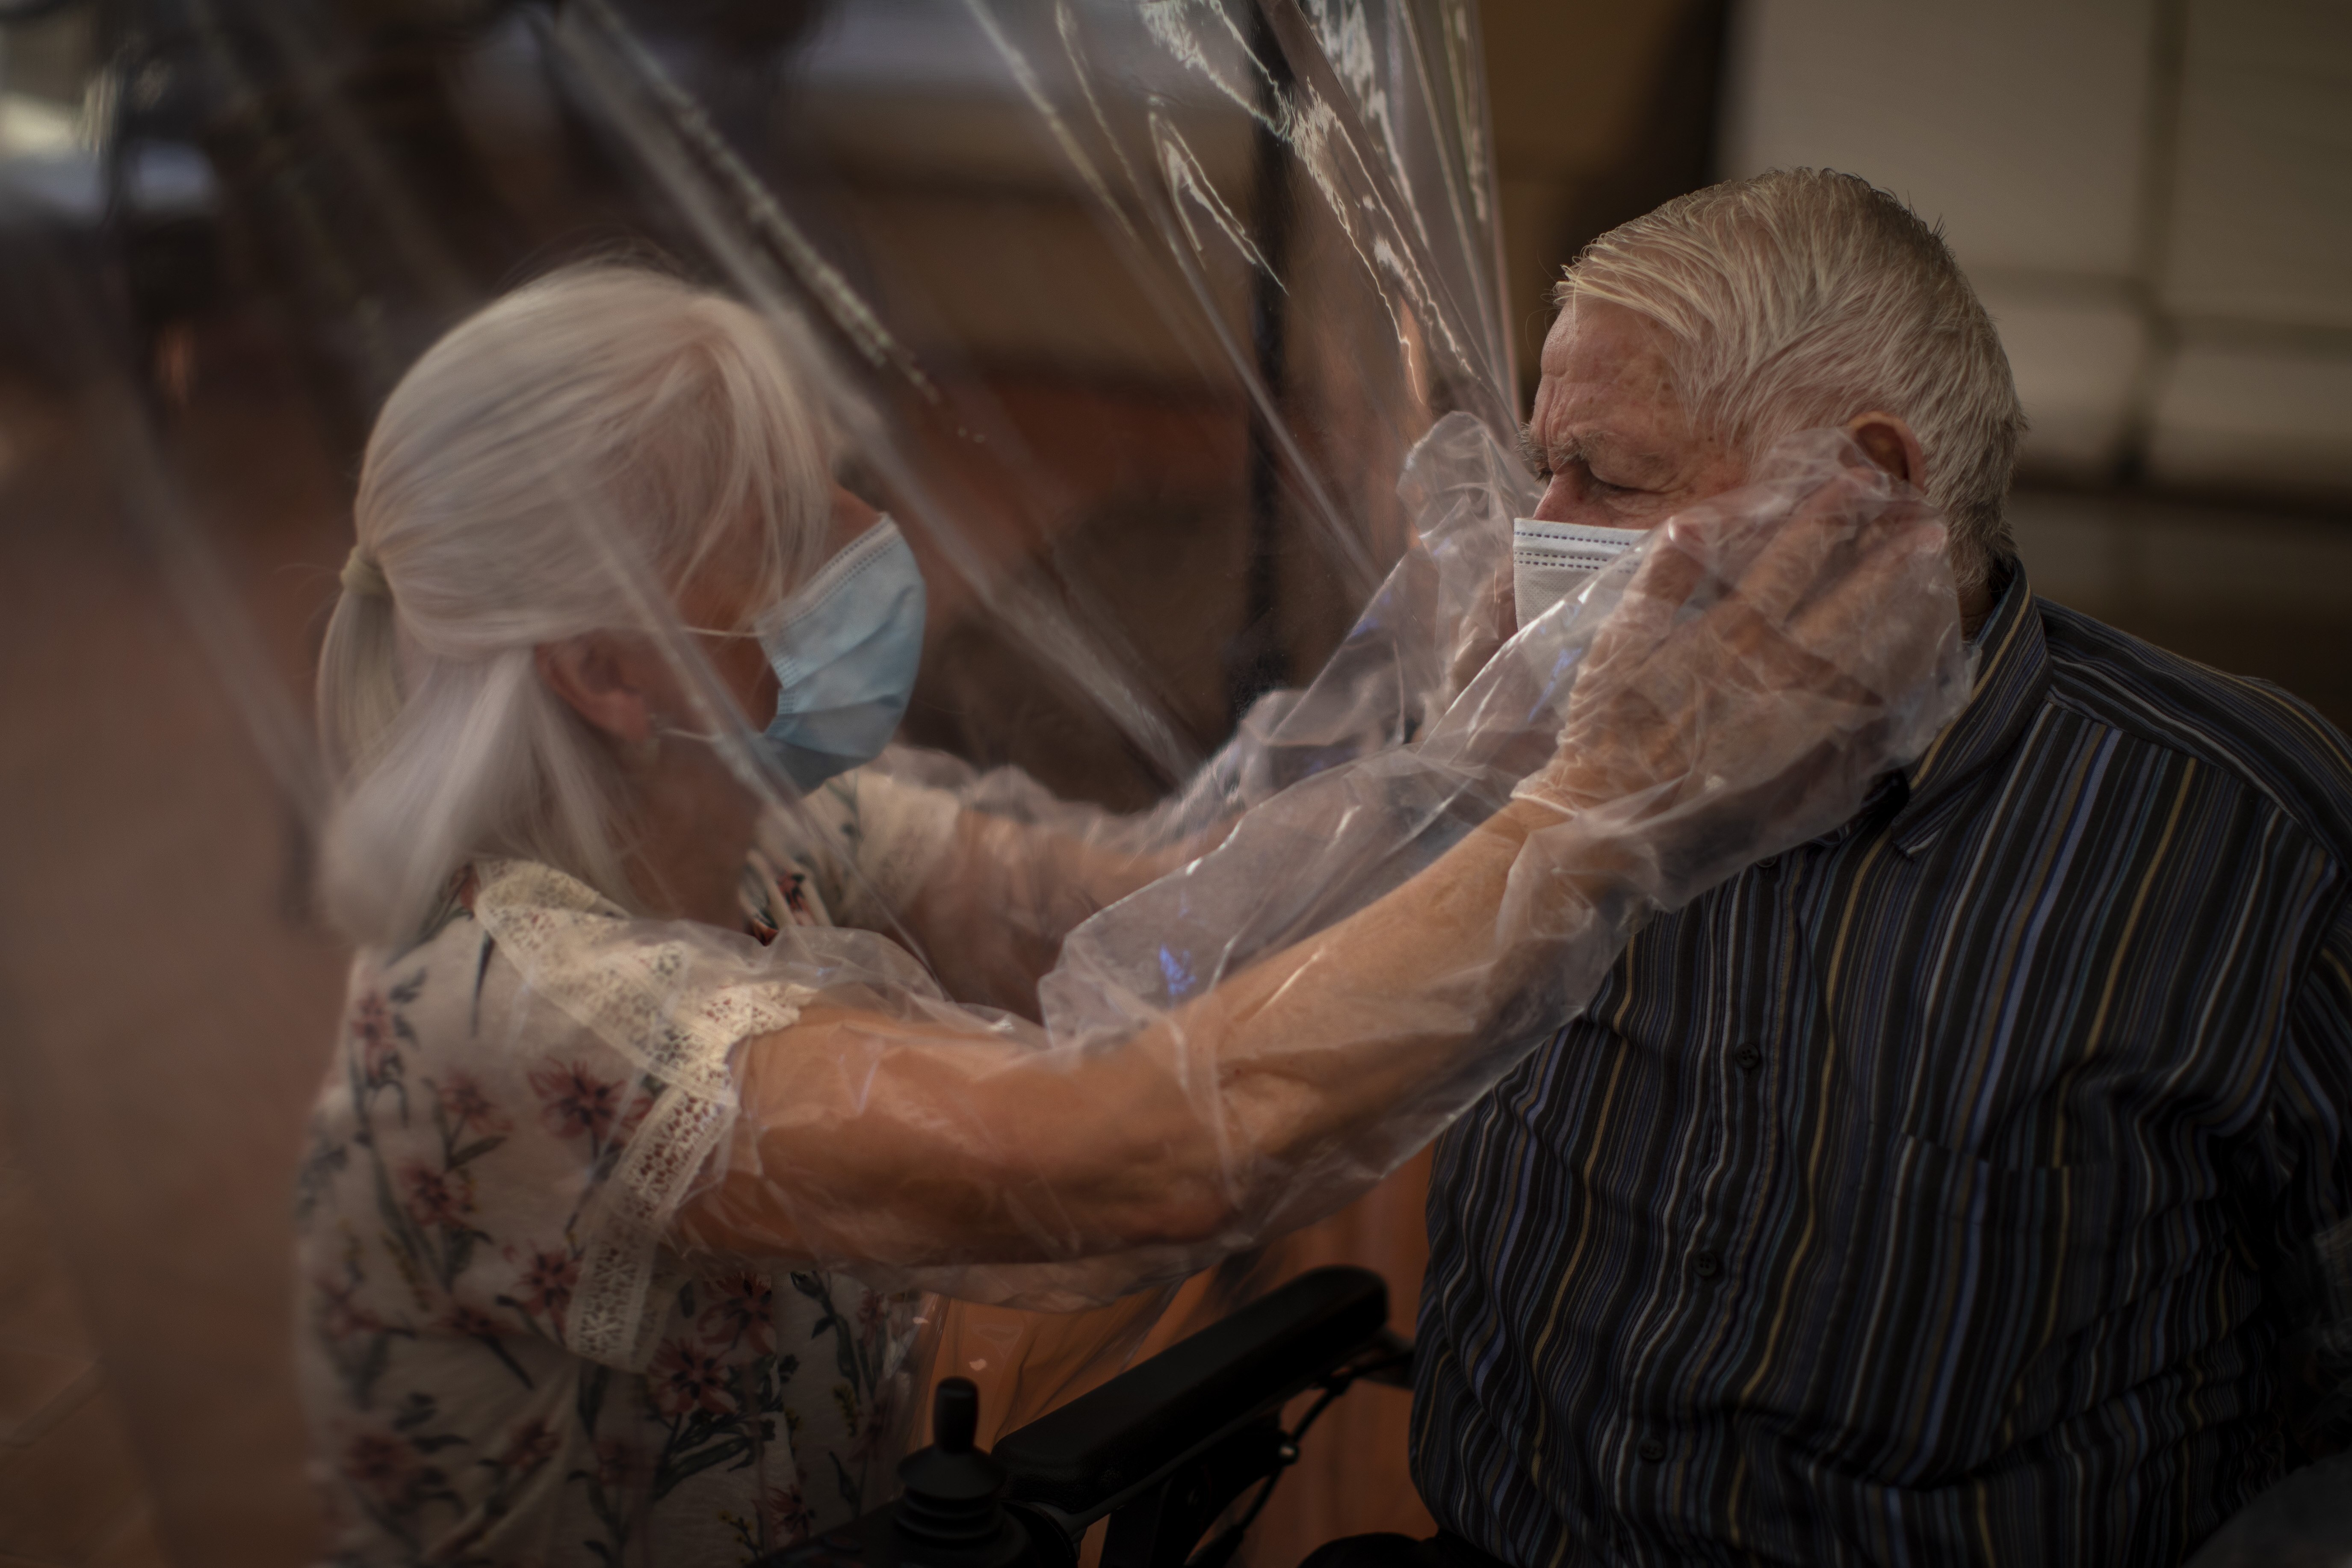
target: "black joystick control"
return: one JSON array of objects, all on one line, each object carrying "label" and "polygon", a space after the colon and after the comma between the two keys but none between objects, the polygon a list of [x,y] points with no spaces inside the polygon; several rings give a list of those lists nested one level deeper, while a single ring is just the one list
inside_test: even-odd
[{"label": "black joystick control", "polygon": [[893,1510],[893,1522],[901,1542],[903,1562],[930,1568],[1010,1568],[1029,1559],[1030,1538],[999,1502],[1006,1473],[993,1458],[974,1446],[979,1407],[977,1387],[967,1378],[946,1378],[938,1384],[934,1393],[933,1445],[909,1455],[898,1467],[903,1490]]}]

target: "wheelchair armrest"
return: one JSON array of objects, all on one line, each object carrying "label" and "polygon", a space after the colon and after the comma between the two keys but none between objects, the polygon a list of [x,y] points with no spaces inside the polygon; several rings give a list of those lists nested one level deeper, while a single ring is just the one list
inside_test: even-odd
[{"label": "wheelchair armrest", "polygon": [[1244,1425],[1266,1414],[1336,1371],[1382,1333],[1387,1319],[1387,1292],[1381,1277],[1361,1268],[1328,1267],[1306,1273],[1221,1321],[1162,1352],[1070,1404],[1001,1438],[993,1454],[1009,1473],[1008,1500],[1048,1508],[1078,1527],[1103,1516]]}]

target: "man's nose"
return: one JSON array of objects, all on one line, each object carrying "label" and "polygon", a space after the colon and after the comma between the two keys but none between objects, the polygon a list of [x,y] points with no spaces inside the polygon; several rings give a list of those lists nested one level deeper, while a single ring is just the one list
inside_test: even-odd
[{"label": "man's nose", "polygon": [[1549,482],[1537,506],[1530,515],[1536,520],[1549,521],[1573,521],[1576,500],[1565,474],[1555,474]]}]

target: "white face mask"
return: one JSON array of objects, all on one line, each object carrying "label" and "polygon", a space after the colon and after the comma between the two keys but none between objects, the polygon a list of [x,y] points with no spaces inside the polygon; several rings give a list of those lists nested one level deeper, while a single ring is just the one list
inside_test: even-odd
[{"label": "white face mask", "polygon": [[1646,529],[1618,529],[1515,518],[1513,531],[1513,588],[1517,626],[1525,628],[1555,605],[1579,593],[1599,571],[1644,536]]}]

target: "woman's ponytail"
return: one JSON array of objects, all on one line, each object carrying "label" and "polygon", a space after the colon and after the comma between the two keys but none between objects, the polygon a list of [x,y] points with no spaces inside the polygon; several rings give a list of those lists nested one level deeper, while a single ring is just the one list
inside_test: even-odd
[{"label": "woman's ponytail", "polygon": [[[394,606],[380,568],[355,549],[352,564],[346,566],[344,589],[328,624],[320,653],[316,697],[318,732],[331,774],[338,782],[348,779],[379,744],[399,713],[402,703]],[[373,580],[353,584],[354,569],[362,566],[373,573]]]}]

